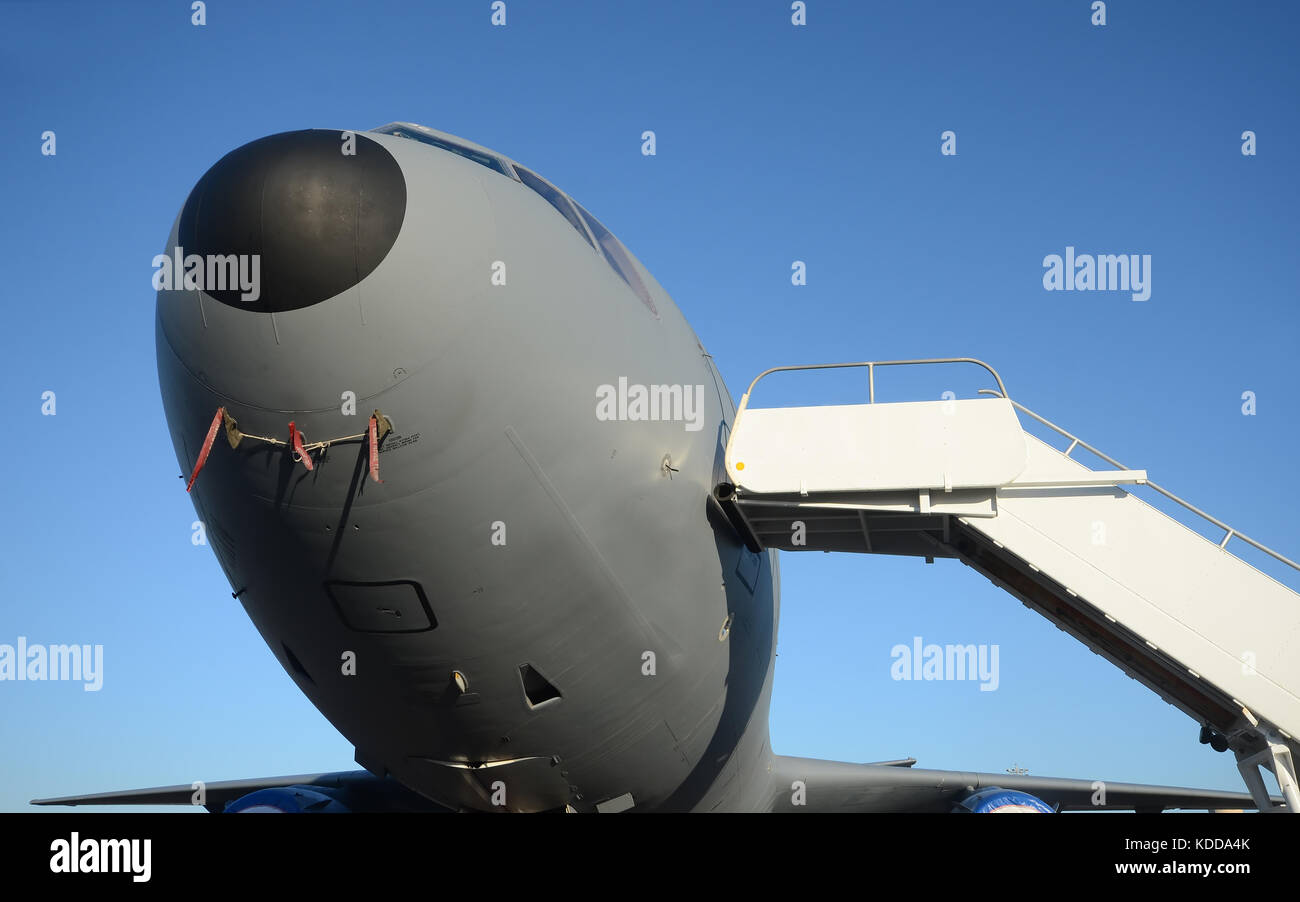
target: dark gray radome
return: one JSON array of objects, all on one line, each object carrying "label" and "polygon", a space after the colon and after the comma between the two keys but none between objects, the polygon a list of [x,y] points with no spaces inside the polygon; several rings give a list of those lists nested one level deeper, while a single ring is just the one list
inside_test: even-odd
[{"label": "dark gray radome", "polygon": [[331,130],[307,130],[283,133],[256,140],[227,154],[200,179],[184,205],[177,240],[186,255],[260,255],[260,297],[254,302],[241,302],[239,289],[206,292],[219,302],[251,311],[275,312],[306,308],[336,295],[359,283],[385,259],[401,228],[406,206],[406,183],[398,163],[381,144],[355,133],[355,155],[344,155],[343,133]]}]

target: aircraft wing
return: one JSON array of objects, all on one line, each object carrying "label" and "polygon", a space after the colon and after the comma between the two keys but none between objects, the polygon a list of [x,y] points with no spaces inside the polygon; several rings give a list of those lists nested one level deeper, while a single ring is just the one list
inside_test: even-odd
[{"label": "aircraft wing", "polygon": [[[1256,809],[1250,794],[1245,793],[1081,779],[920,769],[899,766],[859,764],[782,756],[776,756],[772,769],[774,784],[774,811],[842,812],[887,811],[946,812],[972,792],[993,787],[1027,792],[1062,811],[1129,810],[1160,811],[1167,809]],[[795,781],[803,781],[803,805],[796,805]]]},{"label": "aircraft wing", "polygon": [[[424,811],[443,811],[447,810],[406,789],[391,779],[381,779],[363,770],[354,771],[258,778],[204,783],[202,807],[213,813],[223,812],[227,804],[257,790],[296,786],[307,786],[337,798],[353,811],[393,810]],[[196,786],[188,784],[32,800],[32,805],[195,805]]]},{"label": "aircraft wing", "polygon": [[[772,811],[835,812],[946,812],[972,792],[995,786],[1030,793],[1062,811],[1124,810],[1157,811],[1168,809],[1255,809],[1249,793],[1037,776],[917,769],[908,766],[912,758],[873,765],[778,756],[773,765]],[[257,790],[294,786],[311,786],[341,800],[352,811],[446,811],[389,779],[380,779],[363,770],[214,782],[204,784],[204,807],[213,814],[223,812],[227,804]],[[33,800],[33,805],[194,805],[195,786],[180,785]],[[802,804],[793,802],[798,792]],[[794,787],[801,782],[802,793]]]}]

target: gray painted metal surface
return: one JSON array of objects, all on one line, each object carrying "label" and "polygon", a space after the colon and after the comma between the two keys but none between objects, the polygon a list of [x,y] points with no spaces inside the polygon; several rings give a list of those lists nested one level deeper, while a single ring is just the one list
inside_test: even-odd
[{"label": "gray painted metal surface", "polygon": [[[189,473],[214,410],[224,405],[245,432],[283,437],[291,419],[310,441],[357,433],[376,407],[395,424],[379,456],[382,484],[366,479],[365,443],[334,444],[310,473],[280,446],[218,443],[193,488],[195,506],[240,603],[303,692],[357,748],[358,762],[450,807],[493,808],[493,784],[504,783],[504,807],[526,810],[570,806],[582,811],[630,792],[638,807],[702,808],[749,806],[745,788],[762,764],[777,612],[773,552],[755,555],[707,513],[733,408],[709,357],[671,299],[638,263],[659,315],[652,313],[598,252],[538,194],[518,181],[458,155],[405,138],[365,133],[396,159],[406,180],[406,217],[391,251],[372,273],[335,297],[300,309],[266,314],[211,302],[196,291],[159,292],[157,322],[160,386],[180,468]],[[419,632],[363,632],[349,627],[325,589],[327,582],[419,584],[438,626]],[[622,378],[633,384],[702,386],[700,422],[597,419],[597,390]],[[519,672],[529,663],[561,693],[555,701],[530,705]],[[356,417],[339,412],[344,391],[356,392]],[[494,261],[505,263],[505,285],[492,284]],[[356,653],[356,675],[342,673],[345,652]],[[453,684],[454,670],[468,678],[467,693]]]}]

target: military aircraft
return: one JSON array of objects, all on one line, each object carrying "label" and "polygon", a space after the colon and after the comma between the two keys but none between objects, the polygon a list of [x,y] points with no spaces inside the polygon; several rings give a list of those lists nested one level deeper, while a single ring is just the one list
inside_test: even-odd
[{"label": "military aircraft", "polygon": [[[1076,779],[918,769],[913,760],[851,763],[778,756],[770,746],[768,721],[780,604],[778,546],[735,501],[744,461],[728,458],[738,411],[713,360],[661,284],[593,214],[539,174],[495,151],[442,132],[402,121],[370,131],[304,130],[256,139],[221,158],[193,187],[155,264],[157,365],[166,421],[196,510],[235,596],[297,686],[351,743],[364,770],[207,783],[201,803],[212,811],[960,811],[1257,807],[1249,794],[1115,783]],[[194,804],[193,785],[43,799],[35,804]],[[978,558],[932,536],[925,553]],[[1226,744],[1229,725],[1209,725],[1209,738]]]}]

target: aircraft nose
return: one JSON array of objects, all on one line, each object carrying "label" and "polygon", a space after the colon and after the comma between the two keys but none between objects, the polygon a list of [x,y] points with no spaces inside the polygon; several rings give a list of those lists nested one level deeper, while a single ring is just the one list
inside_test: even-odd
[{"label": "aircraft nose", "polygon": [[356,285],[378,266],[395,243],[406,213],[407,185],[399,164],[383,146],[359,133],[324,130],[303,130],[272,135],[249,143],[225,155],[199,181],[184,204],[176,240],[186,258],[195,253],[207,261],[215,254],[250,261],[241,271],[255,273],[258,283],[252,292],[240,286],[205,286],[205,295],[239,309],[262,312],[290,311],[320,303]]}]

